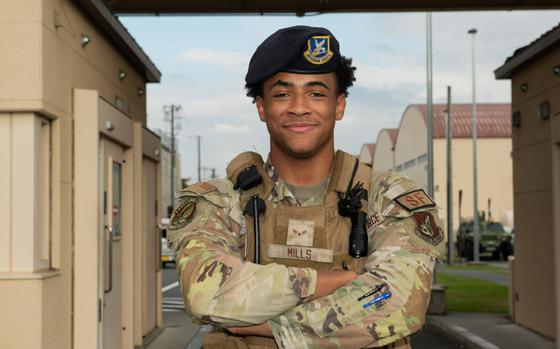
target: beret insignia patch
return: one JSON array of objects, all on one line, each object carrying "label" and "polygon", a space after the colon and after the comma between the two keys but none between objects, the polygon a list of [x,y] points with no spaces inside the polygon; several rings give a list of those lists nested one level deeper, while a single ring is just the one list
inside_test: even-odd
[{"label": "beret insignia patch", "polygon": [[314,36],[307,40],[308,48],[303,54],[307,61],[313,64],[320,65],[328,62],[334,55],[330,48],[330,35],[324,36]]},{"label": "beret insignia patch", "polygon": [[443,230],[438,226],[433,215],[428,212],[417,212],[413,214],[416,221],[416,227],[415,231],[418,236],[424,240],[434,245],[437,245],[443,240],[444,236]]},{"label": "beret insignia patch", "polygon": [[173,213],[168,226],[168,230],[177,230],[182,228],[188,224],[193,218],[196,206],[197,198],[189,197],[184,201],[177,207]]},{"label": "beret insignia patch", "polygon": [[436,206],[435,202],[427,195],[423,189],[419,189],[397,196],[394,200],[401,206],[409,211],[413,211],[424,208],[432,207]]}]

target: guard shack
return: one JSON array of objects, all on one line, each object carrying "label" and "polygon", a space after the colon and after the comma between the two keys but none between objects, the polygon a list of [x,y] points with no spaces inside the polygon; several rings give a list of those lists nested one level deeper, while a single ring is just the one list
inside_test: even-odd
[{"label": "guard shack", "polygon": [[560,90],[560,26],[556,26],[528,45],[517,49],[495,73],[497,79],[511,79],[512,93],[512,142],[515,232],[515,258],[510,261],[510,314],[516,322],[555,340],[559,348],[560,324],[560,101],[558,97]]},{"label": "guard shack", "polygon": [[0,180],[0,322],[0,348],[93,348],[132,348],[143,345],[161,326],[161,275],[158,200],[160,196],[160,138],[146,128],[146,83],[159,82],[161,74],[116,18],[101,1],[41,0],[3,1],[0,7]]}]

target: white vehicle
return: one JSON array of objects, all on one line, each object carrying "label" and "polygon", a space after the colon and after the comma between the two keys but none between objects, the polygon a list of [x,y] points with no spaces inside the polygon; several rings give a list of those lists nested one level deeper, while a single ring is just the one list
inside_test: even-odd
[{"label": "white vehicle", "polygon": [[168,244],[167,235],[167,229],[169,222],[169,218],[162,218],[160,226],[161,234],[161,259],[162,267],[165,268],[167,263],[175,263],[175,258],[174,249],[170,248]]}]

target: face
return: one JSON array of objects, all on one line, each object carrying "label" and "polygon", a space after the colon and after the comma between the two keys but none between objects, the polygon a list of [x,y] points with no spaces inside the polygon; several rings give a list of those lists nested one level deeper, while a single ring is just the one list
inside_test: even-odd
[{"label": "face", "polygon": [[265,122],[271,139],[271,153],[282,152],[292,157],[301,158],[310,158],[322,151],[326,151],[335,147],[333,138],[335,122],[342,119],[346,104],[346,100],[344,94],[337,94],[336,73],[318,74],[298,74],[281,72],[271,77],[263,83],[263,97],[257,96],[256,101],[257,108],[261,121]]}]

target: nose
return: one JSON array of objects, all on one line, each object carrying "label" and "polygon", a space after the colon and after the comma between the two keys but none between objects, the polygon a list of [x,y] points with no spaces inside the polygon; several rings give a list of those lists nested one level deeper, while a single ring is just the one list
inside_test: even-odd
[{"label": "nose", "polygon": [[291,102],[288,111],[289,115],[294,117],[298,117],[305,116],[310,114],[310,109],[308,105],[307,100],[304,93],[294,93],[291,99]]}]

